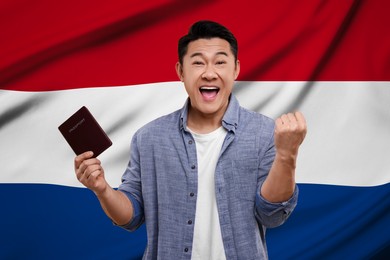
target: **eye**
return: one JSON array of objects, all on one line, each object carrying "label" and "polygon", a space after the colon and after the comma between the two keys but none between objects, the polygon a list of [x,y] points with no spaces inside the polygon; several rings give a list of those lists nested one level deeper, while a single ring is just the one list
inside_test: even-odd
[{"label": "eye", "polygon": [[226,64],[226,61],[222,60],[221,61],[217,61],[216,64],[219,65]]},{"label": "eye", "polygon": [[203,65],[203,62],[201,61],[193,61],[193,63],[191,64],[196,65]]}]

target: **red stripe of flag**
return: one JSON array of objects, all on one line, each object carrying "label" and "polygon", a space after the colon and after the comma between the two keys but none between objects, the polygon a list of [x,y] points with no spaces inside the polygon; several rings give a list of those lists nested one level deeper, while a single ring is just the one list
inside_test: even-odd
[{"label": "red stripe of flag", "polygon": [[242,66],[239,80],[267,80],[271,81],[346,80],[356,81],[390,80],[390,35],[387,30],[390,25],[390,1],[385,0],[355,1],[350,0],[306,1],[287,0],[277,1],[159,1],[130,1],[126,0],[100,1],[57,1],[39,0],[35,1],[7,0],[0,3],[0,88],[16,90],[49,90],[86,87],[138,84],[178,80],[173,66],[177,60],[177,41],[194,21],[201,19],[211,19],[226,25],[237,36],[239,43],[239,58]]}]

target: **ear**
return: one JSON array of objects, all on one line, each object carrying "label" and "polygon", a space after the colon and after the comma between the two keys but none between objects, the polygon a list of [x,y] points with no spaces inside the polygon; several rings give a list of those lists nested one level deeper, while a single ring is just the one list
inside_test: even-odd
[{"label": "ear", "polygon": [[238,59],[236,62],[234,75],[234,79],[236,80],[240,72],[240,62]]},{"label": "ear", "polygon": [[178,63],[177,61],[175,68],[176,68],[176,72],[180,80],[183,81],[183,71],[182,66],[179,61]]}]

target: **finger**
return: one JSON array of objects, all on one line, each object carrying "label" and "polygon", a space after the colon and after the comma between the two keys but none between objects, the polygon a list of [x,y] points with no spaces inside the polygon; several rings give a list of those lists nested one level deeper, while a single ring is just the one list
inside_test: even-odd
[{"label": "finger", "polygon": [[306,122],[305,118],[301,112],[296,112],[295,111],[294,116],[296,119],[297,126],[297,130],[303,134],[305,137],[307,130]]},{"label": "finger", "polygon": [[276,129],[280,128],[283,124],[283,122],[281,118],[277,118],[275,121]]},{"label": "finger", "polygon": [[100,160],[99,160],[96,158],[92,158],[90,159],[84,160],[79,167],[78,171],[83,172],[89,167],[93,167],[91,166],[96,165],[100,166],[101,164]]},{"label": "finger", "polygon": [[102,173],[103,169],[102,169],[101,165],[95,164],[88,166],[84,171],[79,173],[79,179],[82,183],[85,180],[89,181],[91,178],[91,176],[93,180],[95,178],[98,176]]},{"label": "finger", "polygon": [[282,122],[282,124],[288,124],[290,120],[289,119],[287,115],[288,114],[283,114],[280,118]]},{"label": "finger", "polygon": [[290,125],[295,126],[298,124],[297,119],[293,113],[288,113],[287,115]]},{"label": "finger", "polygon": [[88,180],[92,180],[90,179],[96,180],[99,176],[103,174],[103,170],[100,166],[100,168],[93,171],[92,171],[88,177]]},{"label": "finger", "polygon": [[78,169],[76,169],[76,175],[79,180],[80,180],[83,175],[85,174],[88,169],[88,168],[93,169],[95,169],[95,167],[101,167],[101,161],[96,158],[91,158],[93,159],[88,159],[83,161],[80,165]]},{"label": "finger", "polygon": [[304,116],[301,112],[297,111],[296,113],[295,111],[295,118],[296,118],[298,123],[300,126],[304,126],[306,129],[306,121]]},{"label": "finger", "polygon": [[295,111],[295,116],[297,119],[298,125],[300,130],[302,134],[302,139],[301,143],[302,143],[306,136],[307,132],[307,124],[304,116],[301,112],[297,111],[296,113]]},{"label": "finger", "polygon": [[102,169],[100,165],[93,165],[89,167],[88,167],[84,173],[84,177],[87,179],[91,178],[89,177],[93,177],[99,175],[100,175],[100,173]]},{"label": "finger", "polygon": [[77,170],[80,166],[83,161],[87,159],[92,158],[93,154],[93,152],[91,151],[87,151],[89,152],[85,152],[75,157],[74,164],[75,170]]}]

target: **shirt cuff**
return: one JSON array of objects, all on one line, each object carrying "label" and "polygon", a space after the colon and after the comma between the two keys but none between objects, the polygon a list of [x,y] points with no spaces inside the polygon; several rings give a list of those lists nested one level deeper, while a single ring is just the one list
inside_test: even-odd
[{"label": "shirt cuff", "polygon": [[274,203],[267,200],[262,196],[261,195],[260,191],[258,191],[256,197],[257,195],[256,203],[257,207],[265,214],[269,216],[283,209],[283,210],[288,211],[291,213],[297,204],[298,199],[299,189],[297,185],[295,185],[294,193],[293,194],[290,198],[289,200],[282,202]]},{"label": "shirt cuff", "polygon": [[268,227],[275,227],[280,225],[284,223],[290,215],[296,206],[297,205],[299,190],[298,186],[296,184],[295,189],[293,194],[289,200],[283,202],[273,203],[268,201],[262,197],[259,190],[256,195],[256,215],[262,224]]},{"label": "shirt cuff", "polygon": [[122,190],[118,190],[120,191],[126,195],[129,199],[132,205],[133,209],[133,215],[131,219],[128,223],[123,225],[119,225],[114,222],[112,223],[116,226],[118,226],[125,229],[129,231],[135,231],[138,227],[142,225],[144,221],[143,212],[143,210],[140,203],[136,200],[134,196],[127,192]]}]

